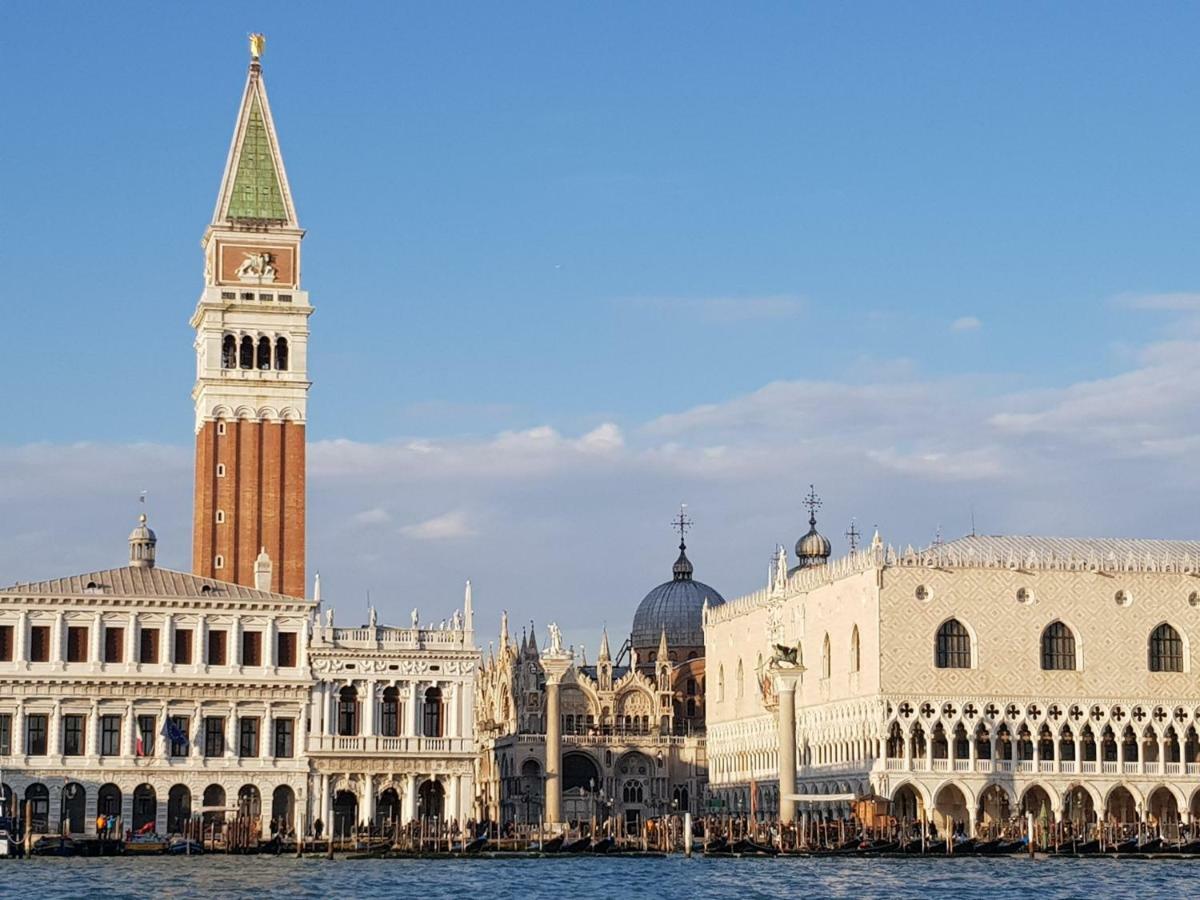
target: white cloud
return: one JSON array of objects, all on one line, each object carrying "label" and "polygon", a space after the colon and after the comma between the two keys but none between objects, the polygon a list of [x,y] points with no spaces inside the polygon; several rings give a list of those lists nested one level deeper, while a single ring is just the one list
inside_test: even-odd
[{"label": "white cloud", "polygon": [[477,533],[469,523],[466,514],[459,509],[414,524],[403,526],[400,530],[404,536],[418,540],[446,540],[470,537]]},{"label": "white cloud", "polygon": [[1194,292],[1164,292],[1162,293],[1134,294],[1122,294],[1113,299],[1116,305],[1132,309],[1185,312],[1193,312],[1200,311],[1200,293]]},{"label": "white cloud", "polygon": [[974,316],[966,316],[955,319],[950,326],[951,331],[960,332],[978,331],[982,327],[982,323],[980,319]]},{"label": "white cloud", "polygon": [[385,509],[378,507],[374,507],[355,514],[353,520],[356,524],[363,525],[372,525],[385,524],[391,521],[391,516]]},{"label": "white cloud", "polygon": [[[481,622],[491,622],[505,606],[518,622],[532,616],[582,634],[604,619],[619,632],[648,588],[669,577],[675,542],[667,521],[681,498],[697,522],[688,545],[698,576],[730,598],[760,586],[774,543],[791,544],[808,528],[800,501],[810,481],[826,499],[819,525],[837,547],[851,515],[864,530],[878,522],[886,541],[918,544],[930,541],[939,524],[948,538],[969,529],[972,509],[981,531],[1195,537],[1193,499],[1200,487],[1200,340],[1170,340],[1135,348],[1122,372],[1069,384],[1014,392],[1002,378],[923,377],[912,366],[879,364],[862,384],[827,380],[777,381],[726,401],[679,409],[625,428],[608,421],[572,434],[548,425],[473,438],[386,441],[322,440],[310,445],[308,568],[321,571],[326,602],[355,609],[369,589],[384,618],[405,622],[413,605],[442,618],[461,602],[461,582],[472,577]],[[192,450],[155,445],[0,445],[0,584],[121,564],[140,491],[147,488],[163,566],[190,567]]]}]

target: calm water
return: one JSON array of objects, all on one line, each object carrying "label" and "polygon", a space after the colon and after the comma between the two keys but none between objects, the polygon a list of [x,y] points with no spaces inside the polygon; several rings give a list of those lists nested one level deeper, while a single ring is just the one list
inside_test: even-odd
[{"label": "calm water", "polygon": [[214,856],[205,858],[73,859],[8,860],[0,863],[0,896],[34,898],[244,897],[259,900],[275,897],[352,898],[397,896],[475,898],[687,898],[702,897],[771,898],[806,896],[900,897],[947,896],[1025,897],[1196,896],[1200,861],[1157,860],[977,859],[943,860],[668,859],[398,860],[340,860]]}]

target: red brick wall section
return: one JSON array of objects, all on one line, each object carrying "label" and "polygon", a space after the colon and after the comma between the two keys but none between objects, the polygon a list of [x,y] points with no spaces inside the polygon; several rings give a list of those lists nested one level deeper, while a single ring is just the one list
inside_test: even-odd
[{"label": "red brick wall section", "polygon": [[280,563],[276,563],[276,572],[283,576],[278,590],[291,596],[304,597],[306,573],[306,446],[305,425],[289,422],[283,424],[284,442],[283,468],[286,480],[283,503],[284,509]]},{"label": "red brick wall section", "polygon": [[[254,587],[254,561],[264,547],[273,563],[272,590],[303,598],[305,589],[306,446],[304,424],[227,419],[225,435],[219,435],[217,422],[206,422],[197,436],[193,536],[193,573]],[[225,465],[225,477],[217,478],[217,464]],[[224,523],[216,523],[216,510],[224,511]],[[223,556],[223,569],[215,569],[215,557]]]},{"label": "red brick wall section", "polygon": [[239,486],[236,515],[232,522],[237,553],[236,583],[254,586],[254,563],[260,549],[260,507],[259,503],[261,432],[264,426],[255,421],[241,420],[237,423],[240,457],[238,466],[239,474]]}]

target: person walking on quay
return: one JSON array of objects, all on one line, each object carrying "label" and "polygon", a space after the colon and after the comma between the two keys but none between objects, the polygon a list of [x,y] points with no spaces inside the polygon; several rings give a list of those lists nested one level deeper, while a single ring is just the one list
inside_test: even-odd
[{"label": "person walking on quay", "polygon": [[317,817],[313,823],[313,832],[316,840],[320,840],[323,832],[324,824],[321,818]]},{"label": "person walking on quay", "polygon": [[97,816],[95,824],[97,837],[102,840],[104,839],[107,825],[107,820],[104,814],[102,813]]}]

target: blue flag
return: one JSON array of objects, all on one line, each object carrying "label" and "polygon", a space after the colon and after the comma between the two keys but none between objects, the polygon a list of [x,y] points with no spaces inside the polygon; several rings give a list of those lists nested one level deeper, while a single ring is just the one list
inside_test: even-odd
[{"label": "blue flag", "polygon": [[175,723],[171,717],[166,716],[160,734],[175,744],[182,745],[188,745],[188,740],[186,733]]}]

